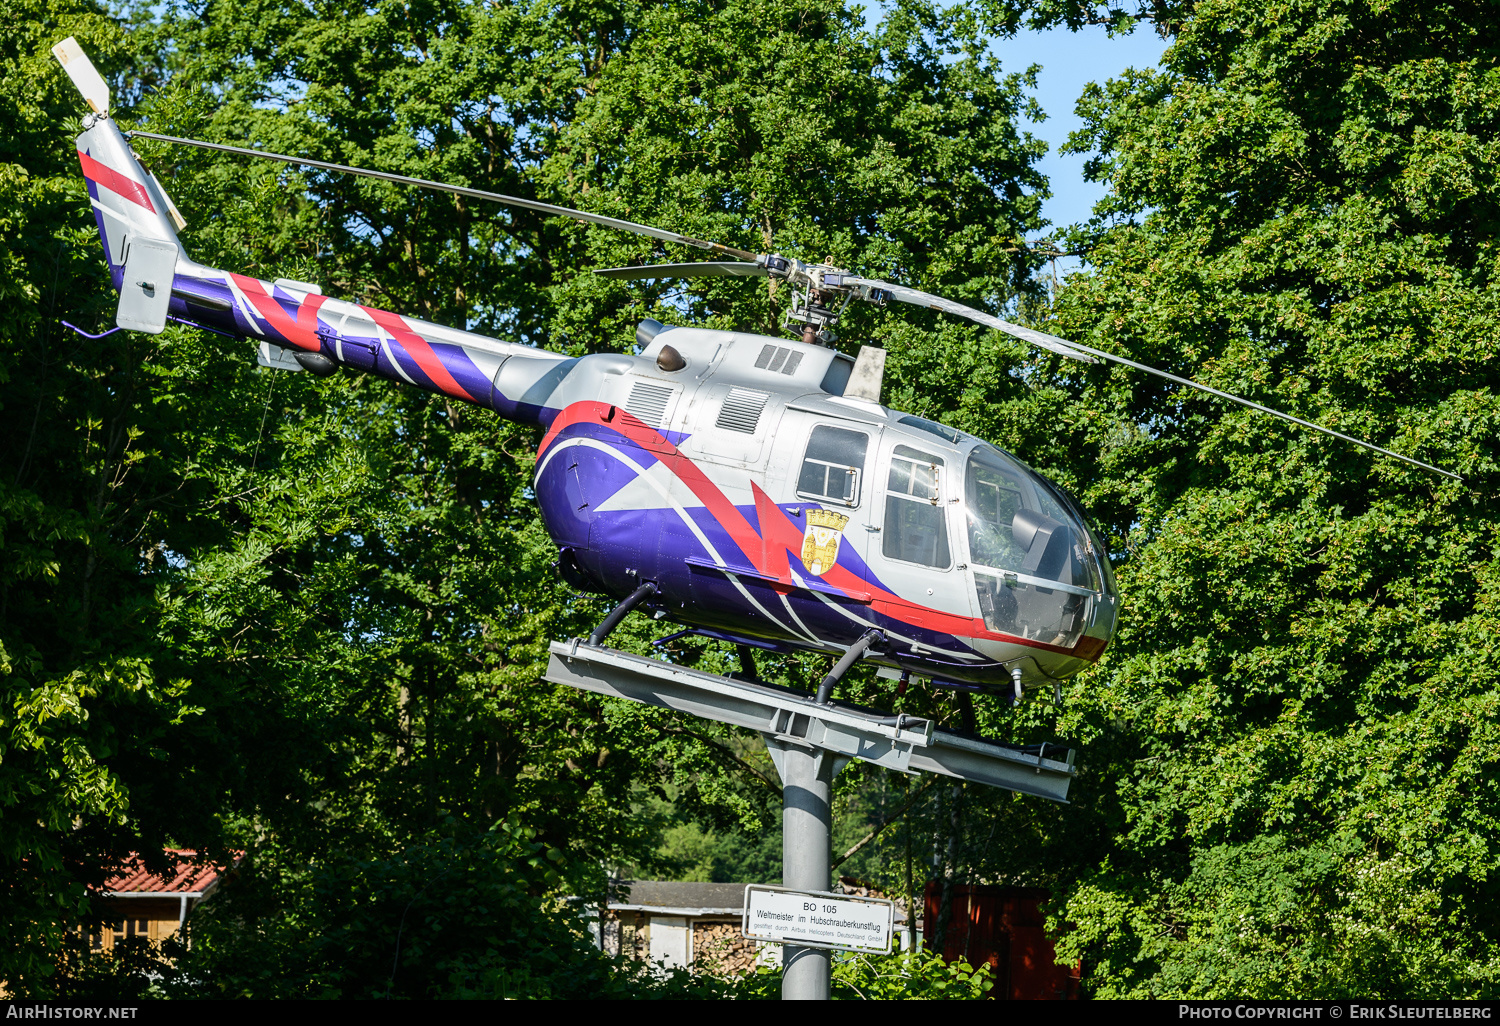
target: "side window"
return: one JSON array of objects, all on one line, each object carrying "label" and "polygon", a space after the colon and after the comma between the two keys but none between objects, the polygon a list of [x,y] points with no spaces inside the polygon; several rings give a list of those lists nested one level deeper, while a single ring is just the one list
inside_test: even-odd
[{"label": "side window", "polygon": [[862,476],[869,436],[862,432],[819,424],[813,430],[799,476],[797,490],[799,496],[835,502],[851,506],[859,505]]},{"label": "side window", "polygon": [[899,444],[894,450],[887,488],[882,550],[887,557],[934,567],[947,567],[951,561],[943,506],[940,502],[939,484],[944,464],[941,458]]}]

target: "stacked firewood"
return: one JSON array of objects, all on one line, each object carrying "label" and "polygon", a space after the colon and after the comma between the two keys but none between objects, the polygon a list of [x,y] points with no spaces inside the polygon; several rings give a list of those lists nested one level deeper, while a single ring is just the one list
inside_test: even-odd
[{"label": "stacked firewood", "polygon": [[701,968],[720,974],[743,974],[753,970],[757,953],[757,943],[743,936],[738,922],[693,924],[693,944],[696,962]]}]

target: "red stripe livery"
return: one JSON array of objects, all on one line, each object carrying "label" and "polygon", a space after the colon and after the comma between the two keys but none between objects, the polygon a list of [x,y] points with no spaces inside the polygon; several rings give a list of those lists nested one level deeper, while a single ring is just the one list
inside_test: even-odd
[{"label": "red stripe livery", "polygon": [[390,312],[368,307],[362,307],[376,323],[405,348],[423,372],[438,389],[453,397],[472,402],[480,402],[480,397],[472,396],[456,381],[428,342],[409,328],[401,317]]},{"label": "red stripe livery", "polygon": [[[694,463],[662,435],[625,410],[596,400],[573,403],[557,415],[537,450],[540,458],[567,426],[583,423],[606,423],[619,434],[657,456],[665,466],[688,486],[739,547],[757,573],[793,587],[787,551],[800,554],[804,533],[755,483],[751,485],[761,530],[757,532],[740,511]],[[1078,649],[1068,649],[989,630],[983,619],[935,610],[903,598],[851,573],[847,568],[836,564],[820,578],[858,602],[869,602],[873,610],[897,621],[962,638],[985,638],[1083,657]],[[1094,639],[1084,638],[1079,645],[1097,644]]]},{"label": "red stripe livery", "polygon": [[78,151],[80,160],[85,177],[128,200],[137,204],[153,214],[157,213],[145,188],[138,182],[98,161],[83,151]]},{"label": "red stripe livery", "polygon": [[259,280],[231,272],[231,277],[265,321],[289,343],[306,351],[317,352],[322,344],[317,334],[319,310],[325,301],[325,297],[311,292],[297,308],[295,321]]}]

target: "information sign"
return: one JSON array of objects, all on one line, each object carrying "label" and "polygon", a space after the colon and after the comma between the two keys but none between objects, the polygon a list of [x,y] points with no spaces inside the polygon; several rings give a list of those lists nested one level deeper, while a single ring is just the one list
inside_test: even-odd
[{"label": "information sign", "polygon": [[745,896],[743,934],[748,938],[802,946],[884,953],[890,950],[894,919],[894,902],[883,899],[859,898],[825,892],[806,892],[749,884]]}]

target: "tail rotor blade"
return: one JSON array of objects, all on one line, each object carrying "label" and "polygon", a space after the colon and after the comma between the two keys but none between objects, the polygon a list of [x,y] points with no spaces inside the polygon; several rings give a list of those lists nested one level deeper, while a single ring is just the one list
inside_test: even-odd
[{"label": "tail rotor blade", "polygon": [[104,114],[108,112],[110,101],[110,90],[73,35],[52,46],[52,52],[87,104],[95,113]]}]

